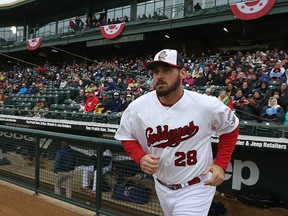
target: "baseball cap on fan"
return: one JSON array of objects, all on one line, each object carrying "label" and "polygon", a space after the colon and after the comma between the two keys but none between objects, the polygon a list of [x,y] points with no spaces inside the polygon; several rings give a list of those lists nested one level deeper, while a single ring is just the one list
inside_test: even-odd
[{"label": "baseball cap on fan", "polygon": [[146,69],[151,70],[152,70],[160,63],[164,63],[174,67],[183,68],[184,66],[184,62],[182,57],[176,50],[170,49],[163,49],[155,55],[154,60],[146,64]]}]

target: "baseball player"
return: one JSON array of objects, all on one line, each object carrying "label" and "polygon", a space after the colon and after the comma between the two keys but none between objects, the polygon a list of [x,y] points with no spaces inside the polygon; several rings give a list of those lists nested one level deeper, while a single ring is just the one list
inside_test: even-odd
[{"label": "baseball player", "polygon": [[[145,173],[154,175],[156,192],[165,215],[181,216],[186,215],[200,216],[207,215],[217,187],[224,181],[224,174],[234,150],[239,132],[239,120],[230,109],[215,97],[211,97],[182,89],[182,81],[186,74],[182,57],[176,50],[164,49],[156,54],[153,61],[149,62],[145,67],[153,72],[153,79],[155,90],[140,97],[129,105],[122,116],[120,126],[115,135],[116,139],[121,140],[123,146],[128,155],[138,164]],[[213,160],[210,138],[214,135],[219,136],[219,143],[216,158]]]}]

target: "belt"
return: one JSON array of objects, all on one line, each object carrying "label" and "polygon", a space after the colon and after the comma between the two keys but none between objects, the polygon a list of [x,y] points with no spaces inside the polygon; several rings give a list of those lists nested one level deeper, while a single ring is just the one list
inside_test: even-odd
[{"label": "belt", "polygon": [[159,179],[157,177],[158,182],[163,185],[167,187],[172,190],[176,190],[186,187],[199,183],[201,181],[199,177],[196,177],[191,180],[185,183],[181,184],[167,184],[163,182]]}]

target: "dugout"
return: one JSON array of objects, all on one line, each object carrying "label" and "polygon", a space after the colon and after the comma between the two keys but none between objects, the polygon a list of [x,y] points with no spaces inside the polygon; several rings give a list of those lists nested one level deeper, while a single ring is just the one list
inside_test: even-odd
[{"label": "dugout", "polygon": [[[275,164],[280,165],[285,169],[287,169],[286,156],[288,149],[287,142],[288,130],[284,125],[251,124],[241,122],[240,135],[234,152],[226,173],[225,181],[218,189],[224,193],[232,190],[239,191],[244,188],[249,187],[258,190],[269,190],[279,200],[288,200],[288,191],[284,187],[279,187],[279,185],[285,185],[285,178],[277,178],[279,170],[275,169]],[[108,140],[114,140],[114,134],[118,128],[118,124],[112,124],[92,122],[83,122],[66,120],[40,119],[18,116],[14,116],[0,115],[0,120],[3,124],[11,126],[23,127],[43,131],[59,132],[74,135],[79,135],[84,137],[103,138]],[[211,139],[213,147],[215,153],[218,141],[217,136]],[[52,139],[45,142],[49,142],[53,145]],[[6,135],[1,131],[1,137]]]}]

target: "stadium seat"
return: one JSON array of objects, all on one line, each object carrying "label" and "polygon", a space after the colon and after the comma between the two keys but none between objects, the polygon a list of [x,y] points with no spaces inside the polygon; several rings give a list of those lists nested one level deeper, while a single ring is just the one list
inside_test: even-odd
[{"label": "stadium seat", "polygon": [[253,136],[255,132],[255,130],[254,126],[244,125],[246,124],[240,124],[240,134],[243,135],[248,135]]},{"label": "stadium seat", "polygon": [[120,124],[120,121],[121,117],[116,115],[108,115],[106,116],[108,121],[106,121],[106,123],[113,124]]},{"label": "stadium seat", "polygon": [[82,121],[91,122],[95,121],[94,120],[94,115],[96,114],[92,113],[83,113],[82,117]]},{"label": "stadium seat", "polygon": [[60,104],[57,106],[57,110],[60,111],[65,111],[66,109],[66,104]]},{"label": "stadium seat", "polygon": [[58,104],[51,104],[49,109],[50,111],[54,111],[57,110]]},{"label": "stadium seat", "polygon": [[268,127],[266,127],[256,126],[255,129],[255,136],[270,137],[276,138],[280,138],[282,134],[281,135],[281,131],[276,129],[272,129]]}]

